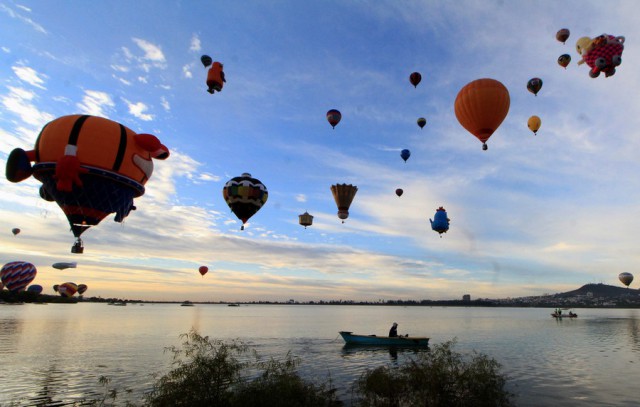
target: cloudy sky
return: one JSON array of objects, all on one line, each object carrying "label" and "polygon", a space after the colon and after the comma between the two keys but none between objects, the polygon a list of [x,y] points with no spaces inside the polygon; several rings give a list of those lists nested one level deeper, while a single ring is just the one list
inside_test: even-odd
[{"label": "cloudy sky", "polygon": [[[110,216],[84,234],[85,254],[70,254],[73,236],[59,206],[39,198],[39,182],[32,178],[16,184],[0,179],[0,263],[25,260],[38,266],[36,282],[52,293],[51,285],[69,281],[89,285],[87,295],[158,300],[229,301],[261,300],[402,299],[500,298],[562,292],[593,281],[617,285],[619,272],[634,272],[640,263],[640,172],[639,27],[636,1],[315,1],[140,1],[66,2],[0,0],[0,165],[14,148],[32,149],[43,125],[60,116],[82,113],[106,117],[139,132],[155,134],[172,152],[167,161],[156,161],[154,173],[131,215],[120,225]],[[510,90],[510,112],[483,152],[480,142],[459,125],[452,108],[456,95],[466,83],[482,77],[498,79]],[[626,36],[623,62],[613,77],[590,79],[587,65],[577,66],[576,38],[604,33]],[[222,197],[223,184],[246,171],[268,186],[269,200],[243,230]],[[345,224],[338,219],[330,185],[347,182],[359,187]],[[206,70],[199,61],[203,53],[223,63],[227,80],[222,93],[206,93]],[[437,207],[446,207],[452,228],[441,237],[429,227]],[[342,122],[333,130],[324,116],[332,107],[342,111]],[[526,82],[536,76],[545,81],[537,97],[526,90]],[[306,230],[298,224],[298,215],[306,211],[314,216],[314,224]],[[537,137],[526,126],[531,114],[543,119]],[[55,270],[52,262],[78,261],[77,269]],[[572,34],[566,44],[556,41],[555,32],[568,27]],[[566,70],[556,64],[559,55],[569,53],[573,60]],[[423,74],[417,89],[407,79],[414,70]],[[399,154],[405,147],[412,152],[406,164]],[[428,119],[424,130],[416,126],[417,117]],[[202,278],[197,270],[203,264],[211,270]]]}]

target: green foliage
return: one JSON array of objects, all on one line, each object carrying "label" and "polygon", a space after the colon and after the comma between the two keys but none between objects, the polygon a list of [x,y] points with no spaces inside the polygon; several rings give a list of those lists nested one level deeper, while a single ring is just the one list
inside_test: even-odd
[{"label": "green foliage", "polygon": [[355,384],[355,393],[360,395],[357,405],[364,407],[401,406],[446,407],[502,407],[511,406],[511,394],[505,390],[506,379],[499,374],[500,364],[484,355],[475,353],[468,359],[453,351],[454,340],[433,347],[429,352],[422,353],[413,360],[400,367],[381,367],[365,372]]}]

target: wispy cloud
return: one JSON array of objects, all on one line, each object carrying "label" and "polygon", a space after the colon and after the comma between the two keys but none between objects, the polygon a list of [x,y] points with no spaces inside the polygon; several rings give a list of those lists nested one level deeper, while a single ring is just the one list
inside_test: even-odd
[{"label": "wispy cloud", "polygon": [[17,115],[23,122],[36,127],[42,126],[53,119],[53,115],[42,111],[36,107],[36,106],[33,102],[37,97],[36,93],[20,87],[8,86],[9,93],[1,96],[0,97],[2,104],[6,110]]},{"label": "wispy cloud", "polygon": [[110,110],[116,106],[111,96],[106,92],[91,90],[85,90],[84,95],[81,102],[77,103],[76,106],[80,109],[81,113],[104,117],[109,117]]},{"label": "wispy cloud", "polygon": [[194,33],[191,39],[189,50],[193,52],[199,52],[201,49],[201,41],[198,35]]},{"label": "wispy cloud", "polygon": [[145,112],[148,110],[148,106],[142,102],[138,102],[134,103],[128,100],[123,98],[123,100],[128,107],[130,115],[131,113],[135,117],[141,120],[146,121],[150,121],[154,119],[154,115]]},{"label": "wispy cloud", "polygon": [[35,87],[45,90],[46,88],[43,86],[45,81],[43,80],[48,77],[43,74],[39,74],[35,69],[25,66],[13,66],[12,69],[18,78],[23,81]]},{"label": "wispy cloud", "polygon": [[[35,22],[30,18],[23,15],[18,12],[13,10],[4,4],[0,4],[0,10],[5,12],[7,14],[12,18],[15,18],[20,20],[31,26],[33,28],[38,32],[45,34],[47,33],[43,26]],[[28,8],[23,6],[15,6],[24,11],[28,12],[32,11]]]}]

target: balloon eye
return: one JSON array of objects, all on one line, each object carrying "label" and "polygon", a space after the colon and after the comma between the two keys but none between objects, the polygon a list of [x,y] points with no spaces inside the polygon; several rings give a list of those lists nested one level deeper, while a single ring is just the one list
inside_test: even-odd
[{"label": "balloon eye", "polygon": [[621,64],[621,56],[619,55],[614,55],[612,58],[612,63],[617,66]]},{"label": "balloon eye", "polygon": [[596,67],[597,67],[600,69],[602,69],[606,67],[606,61],[604,58],[600,57],[601,58],[597,58],[595,62]]}]

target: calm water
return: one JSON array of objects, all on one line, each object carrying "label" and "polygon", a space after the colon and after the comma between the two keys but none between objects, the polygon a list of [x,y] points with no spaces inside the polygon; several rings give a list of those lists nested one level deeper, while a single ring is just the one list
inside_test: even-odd
[{"label": "calm water", "polygon": [[330,375],[340,390],[341,398],[348,403],[350,385],[365,369],[380,365],[401,363],[416,352],[411,350],[392,352],[384,348],[345,348],[337,331],[344,330],[365,334],[386,334],[392,322],[399,322],[399,333],[431,337],[433,345],[457,338],[456,350],[463,352],[477,351],[499,360],[509,380],[509,390],[517,395],[516,401],[519,406],[635,406],[640,404],[634,382],[640,377],[640,310],[612,310],[578,309],[579,319],[555,321],[547,309],[367,306],[254,305],[235,307],[220,305],[197,305],[192,307],[164,304],[129,305],[123,308],[101,304],[27,304],[18,306],[0,306],[0,405],[16,402],[20,405],[62,405],[103,393],[97,379],[102,375],[110,377],[115,388],[133,390],[130,400],[137,400],[153,383],[152,373],[165,373],[169,367],[169,355],[163,352],[165,347],[180,344],[179,335],[194,328],[203,335],[221,339],[240,339],[253,345],[261,355],[282,358],[289,351],[302,358],[301,373],[307,377],[325,379]]}]

